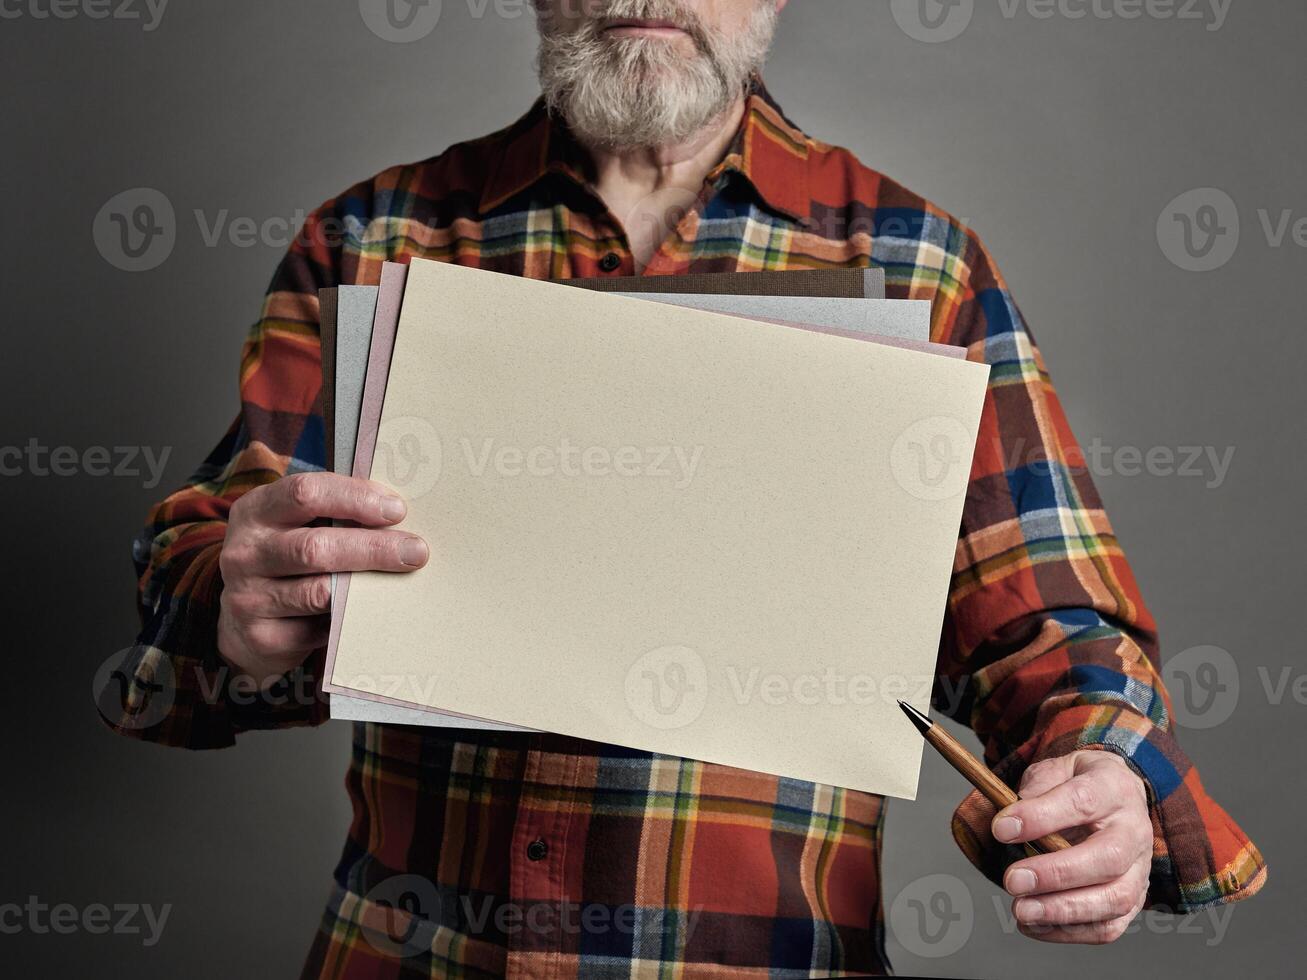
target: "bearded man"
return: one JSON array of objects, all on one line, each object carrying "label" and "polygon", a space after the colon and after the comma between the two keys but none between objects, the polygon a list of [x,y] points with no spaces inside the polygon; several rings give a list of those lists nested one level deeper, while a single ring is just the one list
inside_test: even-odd
[{"label": "bearded man", "polygon": [[[1251,895],[1266,880],[1262,856],[1210,797],[1169,733],[1169,704],[1156,672],[1156,635],[1029,334],[990,255],[967,227],[842,150],[805,135],[764,89],[759,73],[786,0],[537,0],[543,97],[510,127],[360,183],[316,211],[280,266],[243,354],[241,414],[190,484],[157,506],[136,550],[144,625],[137,683],[146,692],[164,657],[177,685],[164,720],[145,729],[123,718],[121,732],[190,748],[224,747],[244,732],[323,722],[321,702],[204,696],[235,675],[271,690],[324,646],[330,572],[378,570],[404,574],[429,560],[428,543],[397,528],[405,503],[382,485],[325,473],[319,385],[318,288],[378,282],[382,263],[418,256],[540,279],[867,266],[884,268],[890,297],[930,300],[934,341],[962,346],[993,369],[941,641],[939,689],[965,693],[940,704],[981,736],[989,765],[1024,798],[998,815],[973,793],[959,807],[952,831],[968,858],[1010,893],[1021,933],[1049,942],[1098,943],[1115,940],[1145,905],[1182,912]],[[866,794],[557,736],[357,724],[347,785],[355,813],[324,920],[303,974],[307,977],[514,976],[813,976],[886,973],[879,868],[885,801]],[[1066,852],[1028,857],[1019,845],[1057,831],[1074,842]]]}]

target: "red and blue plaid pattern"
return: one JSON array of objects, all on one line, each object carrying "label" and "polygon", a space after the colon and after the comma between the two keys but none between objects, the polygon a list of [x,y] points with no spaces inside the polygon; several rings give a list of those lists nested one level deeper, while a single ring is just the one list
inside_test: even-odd
[{"label": "red and blue plaid pattern", "polygon": [[[557,737],[358,725],[347,784],[356,812],[330,903],[304,975],[313,977],[540,976],[803,976],[886,971],[879,876],[884,800],[845,790]],[[990,255],[968,228],[906,189],[794,127],[758,83],[734,145],[643,274],[873,266],[885,268],[890,297],[931,300],[934,338],[993,366],[941,641],[937,704],[976,730],[996,771],[1013,786],[1035,760],[1088,747],[1117,752],[1147,781],[1156,835],[1149,903],[1182,912],[1251,895],[1265,882],[1265,865],[1255,846],[1210,798],[1170,733],[1170,703],[1158,677],[1156,633],[1031,337]],[[538,278],[633,274],[635,263],[620,224],[589,188],[583,154],[539,104],[515,125],[422,162],[385,171],[318,209],[280,267],[241,357],[241,414],[191,482],[156,507],[136,549],[144,627],[120,732],[193,749],[225,746],[243,731],[323,722],[320,701],[249,707],[212,695],[222,671],[213,640],[221,586],[217,560],[231,503],[253,486],[324,465],[317,290],[343,283],[376,284],[382,262],[423,257]],[[996,881],[1015,854],[988,836],[989,805],[972,793],[956,812],[953,833],[970,860]],[[170,678],[167,711],[142,711],[162,677]]]}]

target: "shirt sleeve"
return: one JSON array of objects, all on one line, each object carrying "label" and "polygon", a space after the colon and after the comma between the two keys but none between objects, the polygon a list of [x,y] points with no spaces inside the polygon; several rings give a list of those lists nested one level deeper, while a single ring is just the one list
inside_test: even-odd
[{"label": "shirt sleeve", "polygon": [[[1266,882],[1266,865],[1256,846],[1204,790],[1197,770],[1174,739],[1170,701],[1158,672],[1157,633],[1055,393],[1040,353],[987,250],[973,234],[956,230],[956,265],[943,271],[933,295],[933,337],[968,349],[969,358],[991,364],[991,374],[965,506],[942,640],[935,706],[973,729],[984,744],[987,764],[1015,790],[1028,765],[1086,748],[1119,754],[1147,786],[1154,841],[1148,908],[1186,912],[1251,896]],[[995,808],[973,791],[953,815],[953,835],[968,858],[996,883],[1023,851],[995,842],[989,831]]]},{"label": "shirt sleeve", "polygon": [[134,544],[133,556],[138,576],[138,606],[142,627],[135,646],[124,653],[106,689],[98,692],[101,712],[113,730],[138,739],[197,749],[229,746],[242,731],[322,723],[328,715],[317,681],[323,653],[319,652],[265,696],[253,697],[232,676],[217,654],[216,633],[222,585],[218,562],[231,506],[243,493],[288,474],[324,469],[325,444],[320,397],[321,361],[317,290],[341,282],[341,255],[361,196],[355,192],[322,206],[308,218],[278,268],[263,303],[261,315],[248,334],[240,360],[240,411],[228,431],[186,485],[155,505]]}]

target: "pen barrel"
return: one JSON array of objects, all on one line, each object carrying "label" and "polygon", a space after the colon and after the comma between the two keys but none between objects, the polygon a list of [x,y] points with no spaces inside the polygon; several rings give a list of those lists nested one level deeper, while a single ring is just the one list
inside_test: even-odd
[{"label": "pen barrel", "polygon": [[[947,761],[1000,810],[1018,801],[1018,795],[936,722],[923,735],[940,753]],[[1051,853],[1069,848],[1069,842],[1059,834],[1052,833],[1024,845],[1028,854]]]},{"label": "pen barrel", "polygon": [[1051,853],[1062,850],[1068,849],[1071,845],[1064,837],[1056,833],[1039,838],[1035,841],[1031,842],[1030,846],[1038,853]]}]

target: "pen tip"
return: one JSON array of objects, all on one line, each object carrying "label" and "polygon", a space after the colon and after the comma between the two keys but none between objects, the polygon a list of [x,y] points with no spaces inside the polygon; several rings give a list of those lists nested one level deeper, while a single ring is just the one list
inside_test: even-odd
[{"label": "pen tip", "polygon": [[922,734],[924,734],[932,727],[932,723],[928,717],[920,711],[901,699],[897,699],[900,707]]}]

